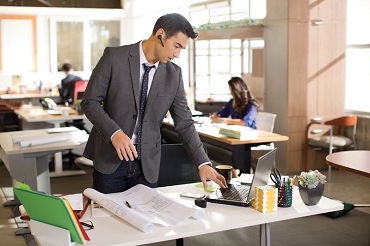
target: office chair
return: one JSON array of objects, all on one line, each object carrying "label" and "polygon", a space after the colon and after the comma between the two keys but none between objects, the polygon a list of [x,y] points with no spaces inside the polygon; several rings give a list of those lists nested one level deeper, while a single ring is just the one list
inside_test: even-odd
[{"label": "office chair", "polygon": [[[328,154],[330,154],[334,151],[343,151],[347,150],[352,149],[356,150],[356,144],[355,139],[356,133],[357,117],[353,115],[348,115],[326,121],[313,121],[308,124],[306,128],[305,136],[304,157],[304,170],[307,171],[308,151],[312,146],[315,150],[328,149]],[[352,132],[350,137],[345,136],[346,132],[344,128],[348,128],[352,128]],[[328,165],[328,183],[331,179],[331,167],[332,166]]]},{"label": "office chair", "polygon": [[76,164],[82,165],[86,166],[93,167],[93,161],[83,156],[79,156],[81,157],[78,157],[74,160]]},{"label": "office chair", "polygon": [[[268,132],[273,132],[275,121],[277,115],[272,113],[266,112],[258,112],[258,113],[256,117],[256,122],[257,128],[258,130],[262,130]],[[263,144],[251,147],[252,155],[254,150],[255,154],[257,151],[261,151],[266,152],[273,150],[275,147],[273,142],[269,143],[271,144]],[[252,165],[254,170],[257,157],[253,157]]]},{"label": "office chair", "polygon": [[0,102],[0,132],[17,131],[21,130],[21,123],[18,117],[11,108],[10,108],[6,105],[4,103]]},{"label": "office chair", "polygon": [[161,159],[160,166],[159,177],[157,185],[159,187],[182,184],[197,182],[200,182],[199,172],[197,168],[193,163],[191,159],[186,150],[182,144],[161,144]]},{"label": "office chair", "polygon": [[[88,82],[88,80],[78,80],[80,81],[76,81],[71,84],[72,88],[71,92],[73,96],[73,100],[72,103],[76,103],[78,99],[82,99],[83,94],[86,89]],[[85,124],[83,120],[75,120],[71,121],[67,121],[63,123],[66,127],[73,126],[81,130],[85,130],[88,134],[90,132],[86,129]],[[76,161],[75,157],[78,158],[78,156],[74,155],[70,149],[67,154],[62,157],[67,157],[69,160],[69,164],[70,166],[76,163]],[[89,162],[90,161],[82,158],[81,158],[77,161],[81,164],[87,165],[91,166],[93,164]]]},{"label": "office chair", "polygon": [[[78,100],[82,99],[83,94],[86,89],[88,82],[88,80],[79,80],[81,81],[76,81],[72,84],[73,90],[72,88],[73,99],[72,103],[76,103]],[[84,126],[84,124],[83,120],[74,120],[71,122],[68,121],[63,123],[67,126],[74,126],[82,130],[88,131]]]},{"label": "office chair", "polygon": [[[200,182],[199,172],[197,168],[193,163],[191,159],[186,150],[182,144],[161,144],[161,158],[160,165],[159,178],[157,184],[158,187],[176,185],[189,183]],[[184,246],[183,238],[178,238],[180,239],[176,239],[176,246]]]},{"label": "office chair", "polygon": [[[275,121],[277,115],[272,113],[264,112],[259,112],[256,117],[256,122],[257,128],[258,130],[262,130],[268,132],[273,132]],[[274,143],[270,143],[269,145],[262,145],[256,146],[251,148],[252,151],[260,150],[267,151],[272,151],[270,150],[274,149]]]},{"label": "office chair", "polygon": [[83,93],[85,92],[88,82],[88,80],[82,80],[74,82],[73,95],[73,102],[75,102],[80,99],[82,99]]}]

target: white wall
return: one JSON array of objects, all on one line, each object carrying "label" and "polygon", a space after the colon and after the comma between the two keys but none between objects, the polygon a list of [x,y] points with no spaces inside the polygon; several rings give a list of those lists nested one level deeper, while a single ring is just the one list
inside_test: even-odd
[{"label": "white wall", "polygon": [[[19,85],[24,85],[29,89],[36,89],[35,83],[38,85],[41,80],[43,85],[53,87],[57,85],[65,75],[61,72],[51,72],[51,59],[57,59],[50,56],[50,34],[49,29],[50,19],[58,17],[65,18],[77,17],[96,20],[101,19],[105,20],[110,19],[120,19],[122,24],[124,20],[124,11],[120,9],[96,9],[66,8],[49,8],[27,7],[0,7],[0,15],[23,16],[37,16],[36,21],[36,25],[37,35],[36,39],[37,47],[37,73],[29,69],[31,60],[33,68],[33,45],[34,39],[32,33],[32,29],[28,23],[24,25],[24,21],[16,20],[16,28],[14,28],[14,20],[10,21],[7,19],[1,21],[1,33],[0,33],[2,44],[1,56],[3,69],[0,73],[0,91],[4,91],[9,87],[19,87]],[[89,79],[92,71],[77,71],[74,73],[85,79]],[[21,81],[13,84],[12,75],[21,75]],[[121,41],[125,33],[121,30]]]}]

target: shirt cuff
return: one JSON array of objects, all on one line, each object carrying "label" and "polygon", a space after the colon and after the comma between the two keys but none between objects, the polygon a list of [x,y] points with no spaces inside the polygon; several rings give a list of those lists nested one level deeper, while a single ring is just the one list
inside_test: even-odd
[{"label": "shirt cuff", "polygon": [[206,165],[210,165],[212,168],[212,163],[210,162],[207,162],[200,164],[198,167],[199,170],[202,166]]},{"label": "shirt cuff", "polygon": [[110,137],[111,142],[113,137],[118,131],[120,131],[120,129],[118,130],[112,134],[111,139]]}]

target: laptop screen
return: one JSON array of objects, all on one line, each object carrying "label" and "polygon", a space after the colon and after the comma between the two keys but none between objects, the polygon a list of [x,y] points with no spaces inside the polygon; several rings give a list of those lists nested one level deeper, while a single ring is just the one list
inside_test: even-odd
[{"label": "laptop screen", "polygon": [[[269,180],[271,171],[273,166],[275,162],[275,157],[277,149],[276,148],[271,151],[259,158],[258,157],[255,173],[253,177],[251,185],[229,185],[228,189],[218,189],[207,196],[205,199],[210,202],[232,205],[243,206],[248,206],[250,201],[254,198],[254,191],[256,186],[260,186],[267,185]],[[231,193],[231,196],[228,194]]]},{"label": "laptop screen", "polygon": [[255,187],[258,186],[262,186],[267,184],[269,180],[271,171],[274,163],[277,149],[277,147],[269,152],[258,159],[254,176],[253,177],[250,194],[249,193],[249,198],[253,198],[254,196]]}]

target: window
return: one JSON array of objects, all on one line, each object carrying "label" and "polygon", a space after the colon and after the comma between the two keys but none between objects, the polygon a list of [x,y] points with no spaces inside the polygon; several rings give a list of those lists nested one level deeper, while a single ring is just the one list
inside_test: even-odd
[{"label": "window", "polygon": [[56,36],[57,40],[56,44],[57,48],[57,67],[58,71],[62,71],[63,64],[67,62],[72,64],[74,69],[78,71],[83,71],[84,67],[83,66],[83,45],[84,47],[83,40],[83,22],[56,22]]},{"label": "window", "polygon": [[103,53],[106,46],[118,46],[121,44],[120,35],[120,20],[93,20],[85,18],[60,18],[51,18],[50,23],[50,43],[51,47],[50,51],[51,61],[51,72],[61,71],[62,65],[67,62],[72,64],[75,71],[91,71],[96,65]]},{"label": "window", "polygon": [[36,42],[37,38],[36,29],[36,17],[32,16],[11,16],[4,15],[0,17],[0,72],[7,74],[13,74],[18,75],[29,72],[37,72],[38,69],[36,61],[37,47]]},{"label": "window", "polygon": [[202,2],[191,5],[190,10],[190,22],[196,26],[200,32],[199,40],[195,42],[194,56],[195,68],[194,82],[195,86],[195,101],[199,102],[212,101],[226,101],[230,99],[230,95],[227,81],[233,76],[239,76],[244,78],[244,75],[252,74],[252,63],[253,49],[263,49],[264,45],[263,37],[259,40],[249,40],[240,38],[236,39],[203,38],[201,36],[203,31],[222,29],[232,27],[236,27],[251,21],[257,21],[264,18],[266,14],[266,1],[258,1],[232,0],[230,1],[212,1]]},{"label": "window", "polygon": [[364,31],[368,29],[368,23],[370,23],[370,18],[369,14],[370,10],[370,2],[367,0],[359,0],[355,1],[347,1],[347,39],[346,62],[346,79],[345,102],[345,110],[351,112],[366,113],[370,113],[370,101],[368,98],[368,93],[370,90],[370,32]]},{"label": "window", "polygon": [[103,21],[92,20],[90,23],[91,36],[90,39],[90,49],[91,57],[90,66],[92,70],[99,60],[103,53],[104,49],[108,46],[113,47],[120,46],[120,25],[119,21]]}]

